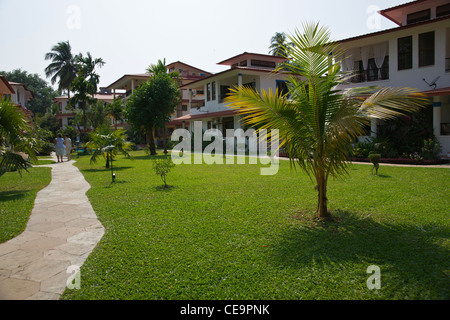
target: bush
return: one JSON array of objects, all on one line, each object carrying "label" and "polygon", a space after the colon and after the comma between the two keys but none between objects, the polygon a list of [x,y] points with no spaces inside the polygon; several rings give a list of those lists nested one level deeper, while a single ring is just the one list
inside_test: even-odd
[{"label": "bush", "polygon": [[169,172],[170,172],[171,168],[175,166],[175,165],[172,161],[171,157],[166,157],[168,158],[160,159],[155,159],[153,162],[153,169],[157,175],[159,175],[164,183],[164,188],[167,188],[168,186],[166,182],[166,177]]},{"label": "bush", "polygon": [[378,173],[379,164],[381,157],[381,155],[376,153],[371,153],[369,154],[369,158],[370,162],[375,166],[372,169],[372,173],[374,168],[376,171],[376,176]]},{"label": "bush", "polygon": [[433,139],[430,138],[426,140],[424,140],[424,145],[422,148],[422,155],[424,159],[429,160],[434,160],[438,159],[440,154],[442,150],[442,148],[439,142],[436,138],[436,137],[431,138]]}]

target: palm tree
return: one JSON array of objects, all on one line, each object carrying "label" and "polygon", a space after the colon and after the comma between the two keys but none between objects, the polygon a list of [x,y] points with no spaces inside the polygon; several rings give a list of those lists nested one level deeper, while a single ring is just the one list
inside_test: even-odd
[{"label": "palm tree", "polygon": [[90,140],[86,145],[88,149],[92,150],[92,155],[90,161],[92,163],[96,163],[99,156],[103,156],[106,160],[105,168],[109,168],[111,163],[113,159],[109,157],[113,157],[119,153],[121,153],[130,158],[133,159],[130,153],[133,144],[131,142],[127,141],[127,137],[124,129],[119,129],[111,132],[109,126],[105,126],[91,133]]},{"label": "palm tree", "polygon": [[316,184],[318,195],[318,204],[317,213],[320,218],[331,218],[327,208],[327,181],[330,176],[339,177],[347,172],[351,154],[351,145],[359,136],[364,134],[364,127],[370,123],[370,119],[389,119],[419,110],[427,104],[427,100],[415,90],[408,88],[375,88],[371,87],[342,90],[336,88],[347,79],[340,70],[340,64],[342,53],[336,44],[330,41],[330,33],[327,28],[321,27],[317,24],[305,24],[303,35],[297,30],[294,35],[288,36],[292,44],[287,46],[290,63],[284,66],[293,75],[288,79],[289,94],[262,90],[261,94],[248,87],[235,88],[226,101],[230,107],[238,110],[243,116],[246,124],[267,129],[278,129],[281,140],[280,146],[285,145],[288,151],[292,168],[297,165],[305,171]]},{"label": "palm tree", "polygon": [[271,44],[269,47],[270,51],[268,52],[275,56],[285,57],[286,55],[286,50],[285,52],[286,44],[286,34],[284,33],[276,32],[274,36],[271,39]]},{"label": "palm tree", "polygon": [[27,153],[32,160],[36,160],[35,152],[36,142],[35,138],[27,138],[24,134],[27,130],[31,130],[27,122],[24,115],[9,99],[7,100],[2,98],[0,101],[0,176],[6,172],[16,170],[21,174],[21,170],[26,170],[30,163],[22,157],[23,156],[16,151],[21,151]]},{"label": "palm tree", "polygon": [[46,77],[51,77],[51,83],[54,84],[58,81],[58,90],[62,91],[64,89],[68,89],[68,96],[70,99],[70,90],[72,86],[72,82],[76,77],[77,72],[74,57],[71,52],[71,46],[68,40],[67,42],[60,42],[52,48],[52,51],[45,54],[45,60],[53,60],[45,69]]}]

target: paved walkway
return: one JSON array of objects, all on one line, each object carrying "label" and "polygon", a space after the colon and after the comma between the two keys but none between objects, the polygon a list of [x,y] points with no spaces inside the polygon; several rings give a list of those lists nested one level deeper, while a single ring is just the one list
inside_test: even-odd
[{"label": "paved walkway", "polygon": [[79,170],[73,166],[74,160],[45,166],[52,167],[52,181],[47,187],[38,192],[30,218],[25,231],[14,239],[0,245],[0,300],[57,300],[65,289],[68,279],[75,276],[74,270],[80,267],[104,234],[104,228],[98,220],[85,193],[90,187]]}]

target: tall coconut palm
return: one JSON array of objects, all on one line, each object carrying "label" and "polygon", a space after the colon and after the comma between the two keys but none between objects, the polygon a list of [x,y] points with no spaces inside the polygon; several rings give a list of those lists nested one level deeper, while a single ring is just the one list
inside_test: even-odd
[{"label": "tall coconut palm", "polygon": [[71,46],[68,40],[67,42],[60,42],[56,45],[52,47],[52,51],[45,54],[45,60],[49,60],[53,61],[45,68],[46,77],[51,77],[51,83],[54,84],[58,81],[58,90],[63,91],[61,90],[67,89],[69,98],[70,98],[70,89],[71,89],[73,80],[75,79],[77,74],[75,61],[71,51]]},{"label": "tall coconut palm", "polygon": [[287,46],[286,51],[290,54],[288,58],[290,63],[284,66],[293,75],[288,79],[289,94],[262,90],[261,94],[248,87],[235,88],[226,101],[230,107],[238,110],[243,116],[246,124],[267,129],[278,129],[282,145],[286,145],[292,167],[298,166],[307,172],[316,185],[318,193],[318,216],[322,218],[331,218],[327,208],[327,181],[330,176],[339,177],[347,172],[351,154],[351,143],[364,133],[364,128],[370,123],[370,119],[389,119],[413,112],[426,105],[428,101],[415,90],[408,88],[376,88],[370,87],[341,90],[337,87],[346,80],[340,69],[341,53],[337,45],[330,41],[330,33],[328,29],[317,24],[304,24],[304,34],[297,31],[288,37],[293,44]]},{"label": "tall coconut palm", "polygon": [[0,176],[6,172],[16,170],[20,173],[22,170],[26,170],[30,163],[19,154],[18,151],[27,153],[31,159],[36,160],[35,152],[36,140],[33,138],[28,138],[23,134],[30,128],[23,113],[8,99],[8,100],[0,98]]},{"label": "tall coconut palm", "polygon": [[271,39],[271,44],[269,47],[270,50],[269,53],[275,56],[285,57],[286,55],[286,50],[285,52],[286,46],[286,34],[284,33],[276,32],[274,36]]}]

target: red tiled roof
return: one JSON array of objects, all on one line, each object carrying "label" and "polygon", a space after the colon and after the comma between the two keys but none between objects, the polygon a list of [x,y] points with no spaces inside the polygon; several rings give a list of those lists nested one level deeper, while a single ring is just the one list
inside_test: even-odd
[{"label": "red tiled roof", "polygon": [[427,91],[421,92],[427,96],[435,96],[450,95],[450,87],[444,87],[446,88],[441,88]]}]

